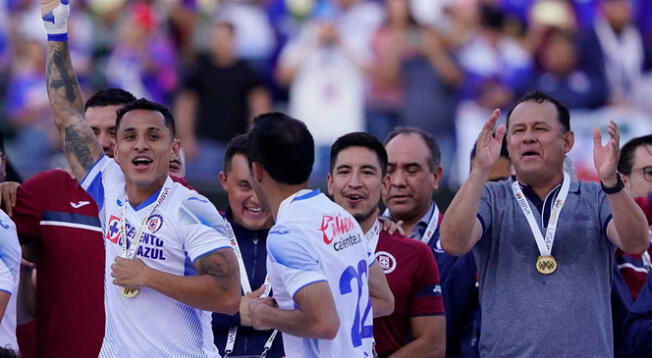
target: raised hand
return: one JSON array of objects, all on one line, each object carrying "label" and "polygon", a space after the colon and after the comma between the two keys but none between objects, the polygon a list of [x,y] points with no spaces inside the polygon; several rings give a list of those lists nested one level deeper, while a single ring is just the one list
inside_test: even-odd
[{"label": "raised hand", "polygon": [[478,137],[476,145],[476,156],[473,162],[473,167],[483,170],[490,170],[498,159],[500,155],[501,148],[506,129],[503,124],[498,127],[494,137],[494,129],[499,116],[500,116],[500,110],[496,109],[485,123]]},{"label": "raised hand", "polygon": [[42,17],[48,36],[48,41],[67,41],[67,25],[70,12],[69,0],[41,0],[41,11]]},{"label": "raised hand", "polygon": [[593,133],[593,142],[594,140],[593,153],[594,165],[602,182],[608,187],[615,186],[617,182],[616,172],[619,159],[620,149],[619,143],[620,137],[617,125],[614,121],[610,121],[607,130],[610,138],[604,146],[602,144],[602,134],[599,128],[594,128]]}]

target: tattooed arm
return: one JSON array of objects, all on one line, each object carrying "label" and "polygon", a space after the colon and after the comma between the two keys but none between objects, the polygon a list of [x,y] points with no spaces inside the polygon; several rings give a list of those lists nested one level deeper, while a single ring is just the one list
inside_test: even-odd
[{"label": "tattooed arm", "polygon": [[[71,63],[69,47],[67,41],[55,41],[51,39],[48,42],[48,52],[46,69],[47,91],[50,104],[53,111],[54,120],[63,138],[65,152],[73,173],[78,180],[82,179],[90,168],[103,154],[102,148],[89,125],[84,118],[83,99],[78,82]],[[52,12],[51,8],[55,5],[51,0],[42,0],[42,12],[45,20],[48,14]]]},{"label": "tattooed arm", "polygon": [[178,276],[150,268],[139,259],[129,260],[118,257],[112,267],[113,284],[133,288],[148,287],[157,291],[178,301],[199,309],[214,312],[218,312],[231,315],[238,312],[240,303],[240,286],[238,266],[233,250],[229,248],[216,250],[198,259],[194,264],[199,275],[191,276]]}]

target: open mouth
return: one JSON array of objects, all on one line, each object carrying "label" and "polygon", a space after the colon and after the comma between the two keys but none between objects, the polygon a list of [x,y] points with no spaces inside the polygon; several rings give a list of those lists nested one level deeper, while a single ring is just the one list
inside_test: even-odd
[{"label": "open mouth", "polygon": [[154,161],[149,158],[145,157],[137,157],[133,159],[132,162],[136,168],[141,169],[147,168],[152,162]]},{"label": "open mouth", "polygon": [[245,211],[255,214],[259,214],[263,212],[262,208],[258,207],[244,207]]},{"label": "open mouth", "polygon": [[523,153],[522,154],[522,158],[531,158],[538,157],[541,155],[538,152],[534,151],[527,151]]},{"label": "open mouth", "polygon": [[363,196],[359,194],[353,193],[354,194],[349,194],[345,195],[346,199],[351,203],[357,203],[363,200],[364,198]]}]

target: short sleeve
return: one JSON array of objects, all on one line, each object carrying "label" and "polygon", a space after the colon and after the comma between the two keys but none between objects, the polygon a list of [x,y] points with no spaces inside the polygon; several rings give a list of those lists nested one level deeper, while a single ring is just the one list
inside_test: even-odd
[{"label": "short sleeve", "polygon": [[491,193],[489,187],[485,185],[480,201],[478,210],[477,217],[482,227],[482,237],[485,237],[489,233],[491,229],[492,213],[492,198]]},{"label": "short sleeve", "polygon": [[277,225],[269,232],[267,242],[267,251],[270,262],[281,272],[281,279],[288,292],[293,297],[301,289],[314,283],[327,280],[323,272],[317,256],[301,232]]},{"label": "short sleeve", "polygon": [[184,243],[184,247],[191,261],[194,262],[205,255],[219,249],[231,248],[228,240],[227,233],[226,223],[217,210],[209,200],[198,194],[184,200],[180,208],[179,214],[181,221],[181,235]]},{"label": "short sleeve", "polygon": [[441,284],[437,265],[429,247],[419,245],[419,256],[420,256],[418,268],[413,278],[415,282],[412,296],[410,301],[409,314],[411,317],[429,315],[443,315],[445,311],[444,308]]},{"label": "short sleeve", "polygon": [[13,222],[4,212],[0,212],[0,262],[2,262],[2,267],[0,271],[0,290],[11,293],[15,286],[16,280],[18,279],[21,256],[21,251],[16,232],[16,228]]},{"label": "short sleeve", "polygon": [[22,243],[28,243],[40,240],[40,228],[39,224],[42,218],[43,210],[43,203],[45,196],[45,192],[44,188],[48,188],[52,183],[47,183],[49,177],[48,173],[53,173],[48,171],[37,175],[24,182],[18,189],[16,203],[16,205],[13,210],[13,219],[17,228],[17,232]]},{"label": "short sleeve", "polygon": [[102,155],[93,165],[88,171],[86,175],[79,185],[95,200],[100,211],[103,209],[106,183],[117,184],[122,173],[117,163],[112,159],[105,155]]},{"label": "short sleeve", "polygon": [[5,292],[13,295],[14,287],[15,289],[14,282],[15,278],[14,277],[4,261],[0,260],[0,292]]}]

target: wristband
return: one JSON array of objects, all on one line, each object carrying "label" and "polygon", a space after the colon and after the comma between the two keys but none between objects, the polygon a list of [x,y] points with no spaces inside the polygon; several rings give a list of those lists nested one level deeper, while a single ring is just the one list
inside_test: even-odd
[{"label": "wristband", "polygon": [[42,18],[48,37],[48,41],[66,42],[68,40],[67,27],[68,19],[70,15],[70,9],[69,0],[61,0],[61,3],[50,12],[42,16]]},{"label": "wristband", "polygon": [[617,193],[623,190],[624,186],[624,184],[619,173],[616,174],[617,179],[617,183],[615,186],[611,187],[606,187],[602,181],[601,182],[601,186],[604,193],[608,195]]}]

